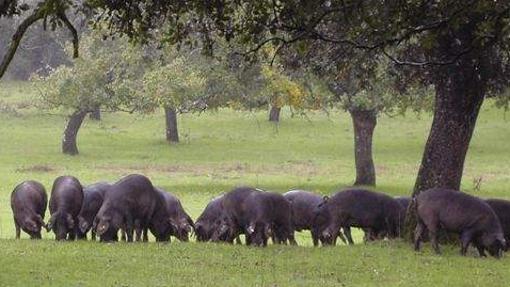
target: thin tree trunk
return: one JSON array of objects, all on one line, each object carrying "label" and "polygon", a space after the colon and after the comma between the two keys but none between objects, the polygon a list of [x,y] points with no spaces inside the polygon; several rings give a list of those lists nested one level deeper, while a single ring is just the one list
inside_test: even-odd
[{"label": "thin tree trunk", "polygon": [[356,170],[356,180],[354,185],[362,185],[375,186],[376,182],[376,176],[372,152],[372,144],[373,134],[377,121],[377,112],[373,110],[363,110],[353,109],[349,111],[353,122],[354,132],[354,150]]},{"label": "thin tree trunk", "polygon": [[178,143],[179,141],[178,129],[177,122],[177,116],[175,108],[171,107],[165,107],[166,129],[166,138],[168,142],[173,143]]},{"label": "thin tree trunk", "polygon": [[89,118],[92,120],[100,121],[101,119],[101,114],[100,107],[98,106],[91,112],[90,113]]},{"label": "thin tree trunk", "polygon": [[272,106],[271,107],[269,115],[269,121],[274,122],[276,123],[280,121],[280,115],[281,109],[280,107]]},{"label": "thin tree trunk", "polygon": [[[459,190],[463,173],[464,163],[479,112],[485,96],[487,79],[493,71],[490,66],[491,57],[490,50],[482,55],[470,54],[463,56],[456,64],[436,68],[436,76],[434,80],[436,88],[434,117],[413,192],[413,199],[421,192],[431,188],[441,188]],[[416,225],[416,205],[414,199],[408,209],[406,219],[406,235],[410,240]]]},{"label": "thin tree trunk", "polygon": [[62,152],[65,154],[74,155],[78,154],[77,140],[77,136],[78,132],[87,113],[86,111],[80,111],[77,111],[70,116],[64,132],[62,143]]}]

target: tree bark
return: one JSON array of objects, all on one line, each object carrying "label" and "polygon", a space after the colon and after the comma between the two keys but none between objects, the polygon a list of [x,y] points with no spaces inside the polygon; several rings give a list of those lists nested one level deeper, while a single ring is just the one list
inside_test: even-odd
[{"label": "tree bark", "polygon": [[87,113],[87,111],[83,111],[79,110],[74,113],[70,116],[64,132],[62,143],[62,153],[70,155],[78,155],[77,140],[77,136],[78,132]]},{"label": "tree bark", "polygon": [[100,121],[101,119],[101,114],[100,107],[98,106],[91,112],[90,113],[89,118],[92,120]]},{"label": "tree bark", "polygon": [[281,109],[280,107],[272,106],[271,107],[269,115],[269,121],[272,122],[278,123],[280,119],[280,115]]},{"label": "tree bark", "polygon": [[[442,188],[459,190],[463,173],[464,163],[481,105],[483,103],[487,87],[487,80],[491,77],[494,69],[491,67],[492,49],[481,52],[473,52],[461,57],[455,64],[435,68],[435,106],[433,122],[425,148],[412,196],[415,197],[421,192],[431,188]],[[406,219],[406,236],[411,239],[416,225],[416,204],[414,199],[408,209]],[[455,37],[440,42],[444,49],[448,51],[448,43]],[[460,42],[471,43],[464,39]]]},{"label": "tree bark", "polygon": [[377,112],[374,110],[365,110],[353,109],[349,111],[353,122],[354,132],[354,149],[356,172],[356,179],[354,185],[360,185],[375,186],[376,182],[376,176],[373,158],[372,155],[372,144],[373,134],[377,121]]},{"label": "tree bark", "polygon": [[165,107],[166,129],[166,138],[168,142],[173,143],[178,143],[179,141],[178,129],[177,122],[177,116],[176,109],[172,107]]}]

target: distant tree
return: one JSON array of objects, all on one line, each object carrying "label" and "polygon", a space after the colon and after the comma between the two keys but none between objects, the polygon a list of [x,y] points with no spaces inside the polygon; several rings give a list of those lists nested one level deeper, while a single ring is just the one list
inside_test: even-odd
[{"label": "distant tree", "polygon": [[[317,96],[312,94],[313,100],[325,108],[332,107],[338,107],[348,112],[352,119],[354,134],[354,154],[356,173],[355,185],[363,185],[374,186],[376,182],[376,172],[372,152],[373,133],[377,124],[377,118],[379,114],[384,113],[392,115],[405,113],[407,109],[420,110],[430,110],[432,101],[428,87],[417,81],[413,83],[409,80],[405,90],[399,87],[401,78],[396,76],[395,66],[385,57],[374,53],[370,54],[363,50],[342,48],[330,43],[308,41],[301,44],[300,49],[289,47],[283,52],[281,57],[289,70],[304,75],[310,73],[327,86],[331,93],[327,93]],[[339,53],[343,57],[338,57]]]},{"label": "distant tree", "polygon": [[265,84],[264,87],[261,91],[262,94],[269,95],[268,100],[270,108],[269,117],[269,121],[274,122],[280,122],[280,116],[281,108],[286,105],[299,109],[303,108],[304,103],[305,93],[303,86],[298,81],[294,80],[289,76],[285,74],[283,67],[275,65],[263,64],[261,71],[262,77]]},{"label": "distant tree", "polygon": [[143,54],[140,50],[134,51],[135,47],[130,46],[126,41],[119,41],[111,45],[103,45],[99,34],[83,38],[82,57],[75,59],[71,66],[60,66],[47,75],[34,75],[33,81],[40,94],[44,107],[52,109],[58,108],[63,110],[68,116],[68,120],[62,140],[62,150],[63,154],[78,155],[77,138],[78,132],[86,115],[96,110],[99,105],[108,111],[129,110],[133,111],[138,108],[133,106],[136,101],[128,94],[115,91],[114,87],[118,86],[117,82],[121,82],[137,73],[141,64]]},{"label": "distant tree", "polygon": [[166,138],[168,142],[175,143],[179,142],[179,138],[177,122],[177,113],[182,112],[189,111],[197,106],[205,91],[206,79],[200,72],[190,59],[183,56],[176,56],[169,59],[162,64],[158,64],[145,74],[143,78],[143,89],[139,91],[145,95],[149,103],[147,106],[151,110],[156,107],[163,107],[165,112],[166,126]]}]

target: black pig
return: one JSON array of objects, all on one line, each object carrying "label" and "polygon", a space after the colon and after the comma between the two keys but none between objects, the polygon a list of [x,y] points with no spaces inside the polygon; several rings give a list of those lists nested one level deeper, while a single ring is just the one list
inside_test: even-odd
[{"label": "black pig", "polygon": [[74,240],[78,232],[78,217],[83,201],[83,193],[82,186],[77,178],[70,176],[62,176],[55,179],[52,189],[49,206],[51,217],[46,227],[48,231],[53,230],[57,240]]},{"label": "black pig", "polygon": [[[314,246],[318,246],[319,242],[319,235],[316,229],[313,228],[313,226],[315,215],[315,211],[320,203],[323,201],[323,197],[317,194],[308,191],[298,190],[292,190],[282,195],[291,203],[292,216],[292,220],[293,226],[296,231],[310,230]],[[339,232],[339,236],[341,240],[345,243],[346,241],[341,232]],[[290,239],[296,244],[294,238]]]},{"label": "black pig", "polygon": [[416,197],[417,211],[417,226],[415,232],[415,250],[419,250],[421,241],[425,230],[428,230],[432,246],[436,253],[440,253],[438,241],[438,232],[441,228],[446,231],[460,234],[461,248],[461,254],[465,255],[468,247],[471,243],[477,248],[481,256],[485,256],[484,250],[487,249],[491,255],[499,258],[506,244],[500,222],[497,216],[491,207],[483,200],[459,191],[437,188],[427,190],[422,192]]},{"label": "black pig", "polygon": [[47,206],[47,197],[45,189],[41,183],[34,181],[25,181],[18,185],[17,185],[11,194],[11,203],[16,231],[16,238],[20,239],[20,230],[22,230],[28,234],[29,234],[31,239],[41,239],[41,227],[45,225],[43,220],[44,218]]},{"label": "black pig", "polygon": [[189,235],[192,231],[194,226],[192,219],[184,210],[178,198],[171,194],[159,188],[155,188],[159,196],[158,204],[149,228],[158,241],[170,241],[170,236],[174,236],[180,240],[187,242],[189,239]]},{"label": "black pig", "polygon": [[501,199],[487,199],[486,201],[491,207],[498,217],[502,228],[506,243],[505,252],[510,246],[510,201]]},{"label": "black pig", "polygon": [[227,241],[232,242],[235,236],[241,233],[246,234],[246,241],[247,245],[266,246],[269,237],[272,237],[274,243],[284,243],[293,238],[294,231],[291,220],[291,209],[290,204],[281,194],[268,192],[248,187],[242,187],[225,194],[223,201],[224,211],[224,221],[220,229],[220,234],[227,229],[229,236]]},{"label": "black pig", "polygon": [[151,220],[158,204],[158,194],[151,182],[148,178],[142,175],[132,174],[123,178],[111,186],[105,194],[103,203],[94,220],[93,228],[100,237],[100,241],[115,241],[117,238],[117,233],[120,229],[123,235],[126,234],[128,242],[132,242],[135,229],[137,234],[137,241],[141,240],[140,236],[142,232],[144,236],[143,240],[148,242],[147,231]]},{"label": "black pig", "polygon": [[[83,190],[84,194],[84,198],[83,202],[82,207],[78,216],[79,224],[79,229],[78,238],[85,239],[87,233],[91,228],[95,217],[101,206],[103,202],[104,196],[107,190],[111,185],[108,183],[101,182],[86,186]],[[94,240],[96,239],[96,234],[93,229],[91,232],[91,239]]]},{"label": "black pig", "polygon": [[326,245],[334,244],[341,228],[342,228],[349,244],[353,244],[350,228],[355,227],[361,228],[366,232],[370,234],[379,234],[383,233],[390,238],[399,237],[400,221],[402,210],[399,203],[390,196],[380,193],[362,189],[348,189],[335,193],[331,198],[325,197],[317,208],[314,223],[314,228],[316,228],[322,243]]},{"label": "black pig", "polygon": [[195,223],[195,234],[198,241],[205,242],[211,240],[214,230],[219,227],[218,223],[224,211],[222,202],[223,198],[223,194],[211,200],[206,207],[202,213],[197,219]]}]

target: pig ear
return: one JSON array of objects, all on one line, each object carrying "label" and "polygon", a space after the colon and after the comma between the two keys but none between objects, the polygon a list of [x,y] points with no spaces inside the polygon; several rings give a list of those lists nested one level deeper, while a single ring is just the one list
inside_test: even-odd
[{"label": "pig ear", "polygon": [[500,238],[502,239],[499,239],[499,241],[503,250],[506,251],[507,251],[507,247],[506,240],[504,238]]},{"label": "pig ear", "polygon": [[170,219],[169,217],[168,222],[171,226],[173,230],[177,231],[178,230],[178,226],[171,217]]},{"label": "pig ear", "polygon": [[250,235],[254,233],[255,229],[255,224],[253,223],[251,223],[247,228],[246,230],[249,235],[250,233]]},{"label": "pig ear", "polygon": [[74,219],[73,219],[71,214],[68,213],[66,216],[66,222],[68,226],[69,229],[73,229],[74,227],[74,223],[75,225]]},{"label": "pig ear", "polygon": [[79,216],[78,219],[78,224],[81,232],[84,233],[85,233],[89,225],[89,224],[83,217]]},{"label": "pig ear", "polygon": [[48,233],[49,232],[53,229],[54,222],[56,217],[56,214],[53,214],[50,218],[48,222],[45,227]]},{"label": "pig ear", "polygon": [[103,234],[107,231],[110,225],[109,221],[100,221],[97,226],[97,230],[96,231],[97,235],[101,236]]}]

